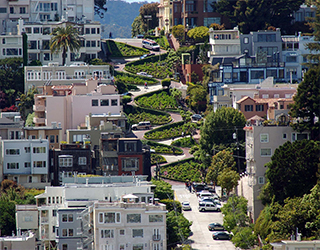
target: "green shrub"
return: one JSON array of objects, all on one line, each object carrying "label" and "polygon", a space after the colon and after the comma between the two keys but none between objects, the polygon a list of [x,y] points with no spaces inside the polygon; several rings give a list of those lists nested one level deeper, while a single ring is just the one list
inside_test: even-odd
[{"label": "green shrub", "polygon": [[181,155],[183,154],[183,150],[177,147],[173,146],[171,146],[155,142],[146,140],[142,140],[142,143],[145,145],[149,145],[151,149],[155,150],[155,153],[160,154],[170,154]]},{"label": "green shrub", "polygon": [[162,87],[170,87],[171,83],[171,79],[169,78],[167,78],[161,81]]},{"label": "green shrub", "polygon": [[130,124],[136,124],[142,121],[150,121],[152,125],[161,125],[169,123],[172,119],[170,115],[168,113],[155,110],[147,109],[139,107],[131,106],[126,106],[125,108],[124,106],[124,111],[127,115],[128,120]]},{"label": "green shrub", "polygon": [[154,165],[158,163],[159,164],[165,163],[167,162],[165,158],[163,156],[156,154],[152,153],[151,156],[151,165]]},{"label": "green shrub", "polygon": [[146,81],[148,85],[153,85],[159,83],[156,79],[141,76],[129,73],[117,71],[115,71],[115,77],[116,81],[120,81],[125,84],[141,85],[145,85],[144,84]]},{"label": "green shrub", "polygon": [[132,101],[132,97],[129,95],[125,95],[124,97],[123,95],[122,103],[123,101],[123,105],[126,105]]},{"label": "green shrub", "polygon": [[169,124],[152,130],[145,133],[144,137],[149,140],[164,140],[182,136],[182,132],[186,135],[191,135],[194,130],[196,125],[192,123],[177,122],[175,123]]},{"label": "green shrub", "polygon": [[152,109],[163,110],[173,109],[177,109],[178,107],[177,101],[166,91],[162,91],[159,93],[155,93],[151,96],[143,95],[145,96],[139,96],[139,98],[135,98],[136,103],[140,106],[143,107],[147,107]]},{"label": "green shrub", "polygon": [[193,137],[189,136],[191,137],[187,137],[176,140],[171,143],[172,146],[183,147],[191,148],[192,146],[196,144],[196,143]]},{"label": "green shrub", "polygon": [[[193,159],[194,158],[190,158],[182,161],[169,164],[160,167],[160,174],[164,177],[170,179],[186,182],[185,181],[197,182],[201,182],[202,181],[202,177],[200,169],[200,164]],[[166,177],[164,174],[165,170],[167,173]]]},{"label": "green shrub", "polygon": [[144,54],[149,53],[149,50],[142,48],[129,45],[124,43],[116,42],[112,40],[106,40],[107,45],[110,55],[110,57],[129,57],[140,56]]}]

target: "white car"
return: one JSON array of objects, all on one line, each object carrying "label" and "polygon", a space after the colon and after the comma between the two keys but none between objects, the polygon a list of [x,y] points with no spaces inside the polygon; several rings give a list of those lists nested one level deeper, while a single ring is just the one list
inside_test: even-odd
[{"label": "white car", "polygon": [[153,76],[148,74],[145,72],[138,72],[137,75],[148,77],[152,78]]},{"label": "white car", "polygon": [[189,202],[188,201],[184,201],[183,203],[182,201],[182,210],[186,211],[187,210],[191,210],[191,207]]}]

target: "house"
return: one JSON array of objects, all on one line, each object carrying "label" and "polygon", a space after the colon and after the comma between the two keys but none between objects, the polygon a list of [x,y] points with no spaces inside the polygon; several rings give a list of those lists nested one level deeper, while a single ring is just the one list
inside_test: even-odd
[{"label": "house", "polygon": [[[297,140],[309,139],[309,134],[306,132],[301,133],[294,131],[292,127],[288,126],[288,124],[279,124],[279,126],[262,126],[261,123],[257,123],[257,125],[253,124],[248,125],[244,128],[246,135],[246,174],[242,175],[238,187],[238,195],[245,197],[248,201],[248,213],[253,223],[258,218],[263,206],[261,201],[258,197],[262,187],[266,183],[265,176],[266,169],[265,164],[271,161],[271,157],[276,149],[288,141],[293,142]],[[279,117],[279,123],[281,120]]]},{"label": "house", "polygon": [[26,232],[30,230],[35,234],[35,238],[38,238],[39,235],[38,230],[39,221],[38,220],[38,210],[36,206],[32,205],[16,205],[16,211],[15,209],[16,215],[16,231],[19,232]]},{"label": "house", "polygon": [[28,232],[21,233],[17,235],[8,236],[0,237],[0,249],[8,250],[25,249],[35,249],[36,247],[36,239],[35,234],[31,231],[26,231]]},{"label": "house", "polygon": [[0,143],[1,150],[0,151],[0,180],[6,179],[10,179],[27,188],[37,188],[42,189],[46,186],[50,184],[48,180],[48,171],[49,167],[48,158],[49,148],[49,144],[48,140],[38,139],[21,139],[19,140],[1,140]]},{"label": "house", "polygon": [[319,240],[315,240],[301,241],[301,236],[299,236],[300,238],[300,240],[283,240],[280,242],[270,243],[273,248],[273,250],[292,250],[301,249],[316,250],[320,248],[320,242]]},{"label": "house", "polygon": [[93,165],[94,163],[93,154],[89,144],[85,143],[83,145],[79,144],[61,144],[60,149],[53,148],[55,149],[50,149],[49,156],[50,167],[49,169],[51,185],[58,186],[61,184],[61,177],[62,173],[70,175],[74,173],[93,174],[94,172]]},{"label": "house", "polygon": [[5,140],[8,139],[21,139],[23,136],[23,121],[10,119],[4,116],[0,118],[0,137]]},{"label": "house", "polygon": [[75,129],[84,122],[86,116],[90,114],[107,114],[111,116],[117,116],[122,117],[122,106],[120,97],[114,84],[100,84],[99,80],[89,80],[84,84],[77,84],[61,86],[49,86],[43,90],[49,91],[43,94],[36,94],[34,98],[35,102],[34,109],[35,113],[34,122],[36,126],[47,126],[53,122],[57,123],[62,129],[62,140],[66,140],[66,129]]}]

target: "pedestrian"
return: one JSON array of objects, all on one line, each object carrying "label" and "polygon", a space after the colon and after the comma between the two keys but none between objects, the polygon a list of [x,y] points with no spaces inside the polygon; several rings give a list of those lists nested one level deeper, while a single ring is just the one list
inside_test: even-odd
[{"label": "pedestrian", "polygon": [[144,87],[145,85],[145,89],[147,89],[147,83],[146,81]]},{"label": "pedestrian", "polygon": [[109,33],[109,38],[112,38],[112,32]]}]

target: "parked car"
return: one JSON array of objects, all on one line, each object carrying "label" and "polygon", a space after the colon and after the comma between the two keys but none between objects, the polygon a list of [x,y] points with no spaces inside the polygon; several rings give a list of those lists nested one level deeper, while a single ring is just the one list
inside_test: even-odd
[{"label": "parked car", "polygon": [[191,210],[191,207],[189,202],[188,201],[184,201],[183,203],[182,201],[182,210],[187,211],[187,210]]},{"label": "parked car", "polygon": [[214,240],[231,240],[232,236],[232,235],[227,232],[214,232],[212,236]]},{"label": "parked car", "polygon": [[196,114],[192,115],[192,120],[195,121],[200,121],[202,118],[203,117],[199,114]]},{"label": "parked car", "polygon": [[143,34],[139,34],[135,37],[137,38],[141,38],[139,39],[144,38],[144,35]]},{"label": "parked car", "polygon": [[219,223],[210,223],[208,226],[209,231],[223,231],[225,230],[223,226],[224,225],[222,225]]},{"label": "parked car", "polygon": [[201,199],[214,197],[213,194],[207,191],[202,191],[198,193],[198,199],[200,202]]},{"label": "parked car", "polygon": [[152,78],[153,76],[148,74],[145,72],[138,72],[137,75],[148,77]]},{"label": "parked car", "polygon": [[151,128],[151,124],[150,121],[141,121],[143,122],[139,122],[138,124],[133,124],[131,128],[133,129],[131,130],[136,130],[141,129],[146,130],[144,129],[149,129]]},{"label": "parked car", "polygon": [[140,59],[143,59],[147,57],[155,55],[155,53],[148,53],[150,54],[145,54],[140,57]]},{"label": "parked car", "polygon": [[221,202],[220,204],[219,200],[214,199],[210,198],[206,198],[202,200],[198,203],[205,202],[210,202],[214,204],[216,204],[214,205],[221,209],[222,207]]},{"label": "parked car", "polygon": [[221,210],[221,209],[217,207],[214,203],[210,202],[200,202],[199,204],[199,208],[198,208],[200,212],[209,211],[213,211],[220,212]]}]

